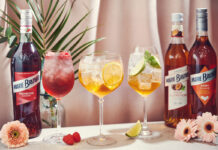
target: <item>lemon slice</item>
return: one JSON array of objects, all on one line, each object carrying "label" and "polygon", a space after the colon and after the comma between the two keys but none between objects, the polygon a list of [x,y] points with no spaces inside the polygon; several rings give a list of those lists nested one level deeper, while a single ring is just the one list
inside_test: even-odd
[{"label": "lemon slice", "polygon": [[102,77],[105,84],[105,85],[110,86],[112,86],[121,82],[122,80],[123,74],[123,70],[121,64],[117,62],[110,62],[106,64],[105,64],[102,71]]},{"label": "lemon slice", "polygon": [[125,135],[129,137],[135,137],[139,135],[142,129],[142,126],[140,121],[138,120],[136,124],[131,128],[127,131]]},{"label": "lemon slice", "polygon": [[142,59],[134,66],[136,67],[133,67],[130,71],[129,75],[132,76],[138,75],[140,73],[145,69],[145,61],[146,60]]}]

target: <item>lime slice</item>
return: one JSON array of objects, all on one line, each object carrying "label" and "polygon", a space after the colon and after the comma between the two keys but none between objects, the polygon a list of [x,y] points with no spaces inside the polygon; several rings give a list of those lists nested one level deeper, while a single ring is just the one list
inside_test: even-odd
[{"label": "lime slice", "polygon": [[159,60],[156,56],[152,55],[151,54],[149,51],[145,51],[144,57],[146,62],[150,64],[152,67],[157,68],[161,68],[161,66]]},{"label": "lime slice", "polygon": [[135,65],[135,67],[131,69],[129,75],[132,76],[138,75],[140,73],[145,69],[145,61],[146,60],[142,59]]},{"label": "lime slice", "polygon": [[136,124],[131,128],[127,131],[125,135],[129,137],[135,137],[139,135],[141,131],[142,127],[142,126],[139,120],[138,120]]}]

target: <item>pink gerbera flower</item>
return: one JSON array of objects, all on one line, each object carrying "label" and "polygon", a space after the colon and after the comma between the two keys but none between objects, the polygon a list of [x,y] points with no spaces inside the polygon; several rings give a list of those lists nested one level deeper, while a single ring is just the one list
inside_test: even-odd
[{"label": "pink gerbera flower", "polygon": [[10,148],[20,147],[26,145],[28,141],[29,137],[29,133],[27,128],[24,123],[20,123],[19,121],[13,121],[8,123],[4,125],[3,126],[0,133],[1,141],[2,143],[6,145]]},{"label": "pink gerbera flower", "polygon": [[202,116],[198,116],[196,122],[197,120],[198,130],[198,137],[201,138],[202,141],[207,142],[214,142],[216,139],[216,133],[218,133],[218,123],[217,116],[210,114],[212,113],[207,112],[205,113],[203,113]]},{"label": "pink gerbera flower", "polygon": [[192,120],[188,119],[187,121],[184,119],[182,119],[177,125],[175,132],[175,133],[174,137],[179,140],[182,141],[186,141],[186,142],[190,140],[192,138],[196,137],[197,135],[197,126],[195,120]]}]

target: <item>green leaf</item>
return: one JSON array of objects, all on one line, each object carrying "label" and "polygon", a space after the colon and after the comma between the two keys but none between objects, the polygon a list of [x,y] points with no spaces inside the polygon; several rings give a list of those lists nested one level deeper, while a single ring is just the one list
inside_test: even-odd
[{"label": "green leaf", "polygon": [[0,43],[3,43],[7,41],[8,39],[8,37],[3,37],[1,38],[0,39]]},{"label": "green leaf", "polygon": [[71,53],[72,57],[72,60],[76,59],[77,57],[89,47],[97,42],[98,42],[104,39],[105,38],[98,38],[100,39],[93,40],[86,43],[81,46],[77,49],[75,50]]},{"label": "green leaf", "polygon": [[[57,14],[55,14],[53,19],[48,23],[48,27],[47,27],[45,33],[46,31],[46,35],[45,38],[47,38],[52,32],[52,31],[56,25],[59,21],[59,20],[63,15],[64,10],[66,5],[63,4],[61,7],[63,8],[59,10],[61,10],[61,11],[58,16],[50,28],[51,21],[55,18]],[[56,13],[57,13],[60,11],[58,10]],[[47,24],[45,25],[47,26]]]},{"label": "green leaf", "polygon": [[0,26],[0,31],[1,33],[4,29],[4,28]]},{"label": "green leaf", "polygon": [[51,12],[48,17],[48,19],[46,16],[46,25],[51,18],[54,13],[54,11],[55,11],[57,6],[59,2],[59,0],[56,0],[55,4]]},{"label": "green leaf", "polygon": [[17,48],[16,44],[15,46],[10,49],[7,55],[8,58],[12,58],[12,56],[16,50]]},{"label": "green leaf", "polygon": [[151,57],[151,53],[150,52],[146,50],[144,54],[144,57],[146,60],[150,58]]},{"label": "green leaf", "polygon": [[1,10],[0,11],[1,12],[9,19],[9,21],[15,25],[18,30],[20,27],[20,26],[15,20],[14,22],[14,18],[13,20],[8,14]]},{"label": "green leaf", "polygon": [[20,13],[21,9],[15,4],[17,3],[15,3],[11,0],[7,0],[9,7],[11,8],[18,18],[20,18]]},{"label": "green leaf", "polygon": [[52,45],[56,38],[60,33],[64,27],[70,15],[70,13],[72,9],[72,4],[70,9],[63,19],[59,25],[53,33],[49,38],[48,40],[49,44],[48,44],[47,48],[50,48],[51,44]]},{"label": "green leaf", "polygon": [[87,30],[87,28],[83,31],[79,33],[75,36],[62,47],[61,50],[65,50],[75,39],[85,32],[89,31],[90,29],[94,28],[93,26],[92,28],[88,28]]},{"label": "green leaf", "polygon": [[12,35],[9,39],[8,43],[9,43],[11,49],[13,47],[17,40],[17,39],[16,35]]},{"label": "green leaf", "polygon": [[86,32],[84,32],[78,40],[71,46],[69,50],[71,51],[77,46],[84,36]]},{"label": "green leaf", "polygon": [[12,33],[12,29],[10,25],[9,27],[7,27],[5,34],[8,38],[10,37]]},{"label": "green leaf", "polygon": [[53,0],[50,0],[48,9],[46,13],[45,19],[46,21],[51,8]]},{"label": "green leaf", "polygon": [[185,90],[185,86],[183,85],[184,86],[180,89],[183,91]]},{"label": "green leaf", "polygon": [[[71,33],[72,32],[73,32],[78,25],[89,15],[91,11],[90,11],[84,15],[70,30],[58,41],[52,49],[59,49],[60,48],[62,44],[65,40]],[[79,40],[77,44],[78,44],[83,37],[87,31],[87,28],[84,33],[83,31],[83,33],[80,40]]]},{"label": "green leaf", "polygon": [[18,34],[20,32],[19,29],[16,28],[16,26],[14,26],[11,22],[4,18],[0,16],[0,18],[10,25],[11,25],[11,26]]},{"label": "green leaf", "polygon": [[[77,52],[78,52],[83,48],[90,45],[91,47],[91,45],[100,41],[104,39],[105,38],[98,38],[100,39],[93,40],[85,43],[76,49],[70,54],[73,55]],[[72,51],[72,49],[69,50]]]}]

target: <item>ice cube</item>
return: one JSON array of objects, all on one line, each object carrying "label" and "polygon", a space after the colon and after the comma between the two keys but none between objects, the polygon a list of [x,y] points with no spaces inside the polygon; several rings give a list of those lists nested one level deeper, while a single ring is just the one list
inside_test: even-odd
[{"label": "ice cube", "polygon": [[145,90],[149,90],[151,88],[152,74],[144,73],[142,73],[138,75],[138,79],[139,89]]},{"label": "ice cube", "polygon": [[161,69],[154,69],[152,73],[152,82],[161,82]]},{"label": "ice cube", "polygon": [[150,90],[151,88],[151,83],[145,83],[139,82],[139,89],[144,90]]}]

